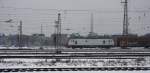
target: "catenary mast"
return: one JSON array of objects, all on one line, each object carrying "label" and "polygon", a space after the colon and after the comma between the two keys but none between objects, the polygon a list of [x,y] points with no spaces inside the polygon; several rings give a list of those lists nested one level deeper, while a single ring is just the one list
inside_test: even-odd
[{"label": "catenary mast", "polygon": [[124,0],[126,1],[122,3],[124,3],[124,13],[123,26],[123,35],[126,35],[124,36],[128,35],[128,24],[129,26],[128,21],[128,0]]},{"label": "catenary mast", "polygon": [[123,1],[125,2],[121,2],[124,3],[124,12],[123,25],[123,34],[122,32],[123,38],[121,44],[122,49],[123,48],[127,48],[128,42],[128,24],[129,26],[128,17],[128,0]]}]

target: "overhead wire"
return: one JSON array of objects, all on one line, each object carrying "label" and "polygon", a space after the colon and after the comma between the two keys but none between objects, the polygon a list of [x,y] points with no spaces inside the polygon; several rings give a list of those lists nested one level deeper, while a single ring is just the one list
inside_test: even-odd
[{"label": "overhead wire", "polygon": [[[68,10],[54,9],[41,9],[27,8],[22,8],[8,7],[0,7],[0,8],[7,9],[19,10],[23,9],[21,10],[27,10],[40,11],[57,11],[55,12],[60,11],[64,11],[65,13],[65,15],[72,14],[87,14],[92,11],[92,12],[97,13],[108,13],[106,12],[110,13],[123,12],[121,11],[106,11],[102,10],[104,11],[100,10]],[[30,13],[26,14],[21,14],[15,13],[14,14],[12,13],[1,14],[0,12],[0,15],[5,15],[17,17],[17,16],[21,16],[28,15],[33,18],[34,18],[34,15],[48,15],[46,16],[51,15],[49,16],[54,15],[58,15],[56,14],[42,13],[36,13],[38,14],[34,13],[28,14]],[[141,13],[142,12],[143,13],[144,12],[146,16],[146,12],[150,12],[150,11],[144,10],[133,10],[135,11],[131,10],[128,12],[132,12]],[[44,18],[50,18],[48,19],[53,18],[57,18],[57,16],[55,17],[38,17],[43,19]],[[65,19],[67,18],[65,17],[61,17]]]},{"label": "overhead wire", "polygon": [[[69,9],[44,9],[40,8],[42,9],[38,8],[37,9],[35,8],[23,8],[9,7],[0,7],[0,9],[6,9],[19,10],[26,10],[39,11],[50,11],[63,12],[68,12],[66,13],[71,12],[92,12],[101,13],[105,13],[109,12],[107,13],[119,12],[123,12],[123,10],[118,11],[114,10],[93,10],[95,9],[91,10],[93,9],[89,10],[79,10],[75,9],[77,10],[73,9],[75,10],[71,9],[73,10]],[[144,10],[140,9],[142,10],[129,10],[129,12],[137,12],[135,13],[140,12],[150,12],[149,10]]]}]

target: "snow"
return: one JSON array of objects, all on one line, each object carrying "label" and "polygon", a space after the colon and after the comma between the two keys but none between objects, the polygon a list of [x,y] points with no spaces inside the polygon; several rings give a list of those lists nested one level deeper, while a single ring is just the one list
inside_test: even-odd
[{"label": "snow", "polygon": [[58,61],[57,61],[54,59],[1,59],[0,62],[0,67],[3,68],[61,68],[70,67],[68,68],[73,67],[150,67],[150,57],[137,61],[137,59],[65,59]]}]

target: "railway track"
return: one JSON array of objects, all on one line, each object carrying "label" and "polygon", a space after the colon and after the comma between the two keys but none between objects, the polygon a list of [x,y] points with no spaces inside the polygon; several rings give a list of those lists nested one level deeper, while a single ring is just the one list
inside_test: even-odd
[{"label": "railway track", "polygon": [[142,58],[146,57],[150,57],[150,53],[63,53],[59,54],[49,53],[13,53],[9,52],[11,53],[0,53],[0,57],[1,59],[6,58],[30,58],[41,59],[45,58],[50,59],[125,59],[136,58],[140,58],[138,57]]},{"label": "railway track", "polygon": [[[107,50],[95,49],[61,49],[59,50],[63,53],[130,53],[128,54],[133,53],[150,53],[150,49],[135,50],[127,49],[120,49],[122,50],[118,49],[111,49]],[[56,53],[56,50],[54,49],[42,49],[44,50],[38,49],[0,49],[0,53],[23,53],[21,54],[26,53],[30,54],[34,53],[32,54],[38,53],[36,54],[41,53],[45,53],[43,54],[48,53],[52,53],[50,54],[54,53],[52,54]]]},{"label": "railway track", "polygon": [[140,71],[144,70],[142,71],[149,70],[150,70],[150,67],[98,67],[96,68],[12,68],[4,69],[0,69],[0,72],[31,72],[46,71]]},{"label": "railway track", "polygon": [[[60,49],[61,51],[66,52],[150,52],[150,49],[142,49],[144,48],[138,49],[100,49],[102,48],[98,49],[93,48],[89,49],[75,49],[67,48],[65,49]],[[54,52],[57,50],[55,49],[0,49],[0,52]]]},{"label": "railway track", "polygon": [[56,54],[56,50],[53,49],[49,50],[48,49],[42,50],[37,50],[33,49],[35,50],[31,49],[32,50],[26,49],[0,49],[0,59],[7,58],[32,58],[39,59],[43,58],[54,59],[58,59],[56,58],[61,59],[127,59],[146,57],[150,57],[150,52],[148,51],[143,52],[139,51],[135,52],[127,52],[127,50],[125,49],[126,51],[120,51],[122,52],[116,51],[117,52],[113,51],[114,52],[107,51],[103,52],[105,51],[86,50],[67,50],[69,49],[65,50],[63,49],[61,54]]}]

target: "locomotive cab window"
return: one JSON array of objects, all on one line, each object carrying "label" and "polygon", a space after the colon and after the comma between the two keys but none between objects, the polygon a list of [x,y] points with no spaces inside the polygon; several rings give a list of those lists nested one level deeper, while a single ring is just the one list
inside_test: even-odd
[{"label": "locomotive cab window", "polygon": [[85,42],[88,42],[86,39]]},{"label": "locomotive cab window", "polygon": [[107,43],[105,42],[107,41],[103,40],[103,44]]},{"label": "locomotive cab window", "polygon": [[75,41],[75,44],[77,44],[77,41]]},{"label": "locomotive cab window", "polygon": [[113,42],[111,41],[113,40],[109,40],[109,43]]},{"label": "locomotive cab window", "polygon": [[74,42],[74,40],[71,41]]}]

